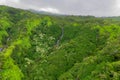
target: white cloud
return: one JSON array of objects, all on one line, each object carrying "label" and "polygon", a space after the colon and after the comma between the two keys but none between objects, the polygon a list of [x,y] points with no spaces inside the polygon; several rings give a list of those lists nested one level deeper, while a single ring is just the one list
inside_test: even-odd
[{"label": "white cloud", "polygon": [[120,14],[120,0],[99,0],[101,1],[97,0],[0,0],[0,5],[7,5],[13,7],[25,9],[33,9],[43,11],[54,13],[66,14],[79,15],[87,15],[102,16],[119,16]]},{"label": "white cloud", "polygon": [[43,11],[53,13],[60,13],[60,11],[54,8],[47,7],[49,8],[41,8],[38,10]]},{"label": "white cloud", "polygon": [[6,4],[6,0],[0,0],[0,4],[2,5]]},{"label": "white cloud", "polygon": [[15,3],[19,3],[21,1],[19,0],[7,0],[7,1]]},{"label": "white cloud", "polygon": [[116,3],[116,5],[119,9],[120,7],[120,0],[117,0]]},{"label": "white cloud", "polygon": [[19,3],[21,1],[19,0],[0,0],[0,5],[8,5],[12,3]]},{"label": "white cloud", "polygon": [[113,12],[114,11],[113,13],[115,16],[119,16],[120,14],[120,0],[115,0],[115,4],[113,10],[114,8]]}]

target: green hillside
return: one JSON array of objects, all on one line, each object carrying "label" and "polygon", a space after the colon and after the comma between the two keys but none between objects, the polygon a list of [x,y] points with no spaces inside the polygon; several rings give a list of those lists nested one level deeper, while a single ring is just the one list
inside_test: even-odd
[{"label": "green hillside", "polygon": [[102,18],[98,18],[91,16],[59,16],[39,14],[33,13],[29,11],[22,10],[4,6],[0,6],[0,80],[120,80],[120,23],[119,21],[115,21],[111,19]]}]

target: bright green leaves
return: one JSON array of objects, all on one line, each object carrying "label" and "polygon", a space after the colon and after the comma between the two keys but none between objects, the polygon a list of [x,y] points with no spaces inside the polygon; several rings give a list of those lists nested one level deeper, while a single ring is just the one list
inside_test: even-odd
[{"label": "bright green leaves", "polygon": [[3,53],[5,57],[5,58],[10,57],[15,47],[16,46],[12,45],[10,47],[6,49],[5,53]]},{"label": "bright green leaves", "polygon": [[41,21],[40,19],[37,19],[33,17],[33,18],[22,20],[15,26],[18,26],[19,27],[22,35],[26,35],[24,34],[30,35],[32,30],[33,30],[40,25]]},{"label": "bright green leaves", "polygon": [[48,17],[44,17],[42,23],[43,26],[48,27],[52,25],[51,19]]},{"label": "bright green leaves", "polygon": [[73,26],[76,27],[81,26],[77,23],[73,23]]},{"label": "bright green leaves", "polygon": [[34,19],[30,19],[26,21],[26,25],[25,25],[27,29],[28,34],[31,34],[31,31],[40,25],[40,21],[41,23],[40,19],[36,19],[32,18]]},{"label": "bright green leaves", "polygon": [[18,40],[12,43],[11,44],[8,48],[4,50],[2,54],[3,54],[5,58],[10,57],[12,55],[13,51],[16,47],[16,46],[20,46],[22,48],[29,48],[27,47],[31,45],[30,44],[26,44],[28,43],[24,40],[25,41],[21,40]]},{"label": "bright green leaves", "polygon": [[[0,22],[0,46],[1,46],[4,48],[0,55],[0,58],[4,57],[3,58],[2,60],[1,58],[0,65],[0,79],[5,80],[21,80],[23,78],[23,74],[20,68],[19,68],[17,63],[20,62],[23,60],[25,61],[27,60],[28,65],[30,62],[30,60],[22,58],[21,59],[19,62],[19,60],[21,55],[27,55],[25,54],[27,50],[31,47],[30,38],[31,33],[34,29],[40,25],[40,19],[38,17],[34,17],[34,16],[31,18],[26,18],[22,20],[21,16],[15,18],[16,15],[17,17],[18,12],[12,11],[15,9],[11,10],[13,9],[7,11],[10,12],[10,15],[6,16],[8,17],[0,16],[1,17]],[[3,47],[2,45],[2,41],[5,36],[5,40],[4,40],[6,44],[5,48],[3,44]],[[14,21],[16,23],[12,23],[13,20],[21,20],[19,21],[20,22]],[[13,14],[11,13],[15,13],[15,16],[12,16]],[[7,42],[8,40],[9,42],[9,43]],[[22,12],[25,13],[27,12]],[[27,15],[29,16],[28,13]],[[10,21],[9,19],[10,17]],[[14,61],[13,59],[14,57]]]},{"label": "bright green leaves", "polygon": [[8,32],[7,34],[6,30],[1,30],[0,33],[0,45],[2,43],[1,40],[2,40],[4,36],[8,36]]},{"label": "bright green leaves", "polygon": [[10,26],[11,28],[11,23],[6,17],[2,17],[0,20],[0,44],[2,43],[1,40],[4,38],[2,37],[8,36],[8,34],[7,30]]},{"label": "bright green leaves", "polygon": [[116,25],[113,25],[109,26],[102,26],[104,27],[99,26],[97,27],[99,30],[99,32],[101,36],[106,36],[110,38],[108,39],[112,39],[118,37],[120,33],[120,26]]},{"label": "bright green leaves", "polygon": [[0,19],[0,29],[3,30],[7,29],[7,28],[11,27],[10,24],[9,20],[6,18],[4,17]]},{"label": "bright green leaves", "polygon": [[1,79],[4,80],[21,80],[23,77],[23,75],[21,71],[17,65],[15,65],[14,60],[12,58],[8,57],[9,58],[4,59],[4,64],[2,66],[2,70],[0,74],[1,75]]}]

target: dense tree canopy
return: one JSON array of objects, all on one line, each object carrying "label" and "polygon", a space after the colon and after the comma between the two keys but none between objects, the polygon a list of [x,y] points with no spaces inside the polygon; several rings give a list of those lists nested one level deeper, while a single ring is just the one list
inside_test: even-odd
[{"label": "dense tree canopy", "polygon": [[4,6],[0,6],[0,80],[120,80],[120,23],[117,18],[117,20],[109,18],[98,18],[91,16],[72,16],[50,15],[38,14],[27,11]]}]

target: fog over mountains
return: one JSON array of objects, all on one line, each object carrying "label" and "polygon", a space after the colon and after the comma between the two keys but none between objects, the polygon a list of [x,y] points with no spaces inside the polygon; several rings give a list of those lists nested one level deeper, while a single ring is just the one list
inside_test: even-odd
[{"label": "fog over mountains", "polygon": [[52,13],[63,14],[78,15],[87,15],[102,16],[119,16],[120,14],[120,0],[0,0],[0,5],[6,5],[18,8],[27,9],[33,9],[35,10],[48,12]]}]

